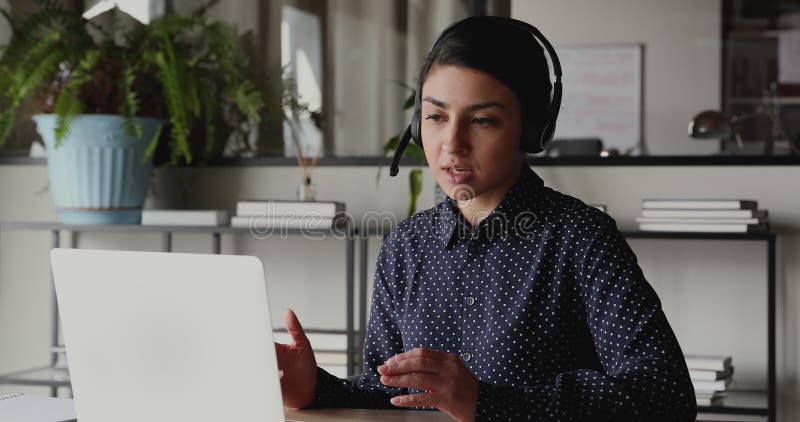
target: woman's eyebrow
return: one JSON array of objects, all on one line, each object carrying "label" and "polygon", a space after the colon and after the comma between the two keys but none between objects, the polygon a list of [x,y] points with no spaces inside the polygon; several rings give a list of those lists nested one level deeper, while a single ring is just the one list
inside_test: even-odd
[{"label": "woman's eyebrow", "polygon": [[[504,104],[494,101],[490,101],[490,102],[474,104],[467,107],[466,110],[469,111],[473,111],[492,107],[496,107],[505,108]],[[448,104],[432,97],[427,96],[421,101],[426,101],[444,109],[448,109]]]},{"label": "woman's eyebrow", "polygon": [[425,96],[422,101],[426,101],[431,103],[441,108],[445,109],[449,108],[447,104],[441,101],[429,96]]}]

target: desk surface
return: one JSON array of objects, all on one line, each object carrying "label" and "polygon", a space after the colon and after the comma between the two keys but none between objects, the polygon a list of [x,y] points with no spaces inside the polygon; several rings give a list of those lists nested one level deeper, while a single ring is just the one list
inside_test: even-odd
[{"label": "desk surface", "polygon": [[308,409],[300,410],[286,409],[286,416],[287,420],[306,422],[329,421],[351,421],[355,422],[364,421],[400,422],[409,421],[421,421],[442,422],[454,420],[444,413],[436,411],[379,410],[367,409]]}]

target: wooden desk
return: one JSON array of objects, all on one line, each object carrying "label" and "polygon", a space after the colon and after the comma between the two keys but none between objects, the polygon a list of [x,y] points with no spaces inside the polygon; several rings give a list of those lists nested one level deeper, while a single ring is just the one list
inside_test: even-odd
[{"label": "wooden desk", "polygon": [[401,422],[410,421],[451,422],[454,420],[446,414],[436,411],[381,410],[365,409],[310,409],[300,410],[286,409],[286,419],[292,421],[307,422],[330,421],[350,421],[357,422],[361,421]]}]

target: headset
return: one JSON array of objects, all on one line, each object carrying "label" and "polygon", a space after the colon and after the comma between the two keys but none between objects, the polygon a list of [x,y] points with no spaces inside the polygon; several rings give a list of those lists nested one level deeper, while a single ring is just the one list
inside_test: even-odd
[{"label": "headset", "polygon": [[[551,44],[538,29],[528,23],[510,18],[495,16],[473,16],[454,23],[447,27],[435,40],[428,53],[432,52],[443,37],[448,33],[459,26],[477,19],[499,21],[512,25],[529,33],[547,51],[553,66],[553,72],[555,79],[552,90],[552,96],[543,116],[537,116],[534,120],[542,121],[540,125],[526,124],[523,116],[523,130],[520,141],[522,150],[528,153],[539,153],[545,150],[548,143],[552,140],[561,103],[562,95],[562,74],[561,65],[557,55]],[[411,139],[421,148],[423,147],[421,133],[421,101],[422,81],[419,80],[416,91],[413,116],[400,141],[390,168],[390,176],[396,176],[399,171],[399,163],[405,149]]]}]

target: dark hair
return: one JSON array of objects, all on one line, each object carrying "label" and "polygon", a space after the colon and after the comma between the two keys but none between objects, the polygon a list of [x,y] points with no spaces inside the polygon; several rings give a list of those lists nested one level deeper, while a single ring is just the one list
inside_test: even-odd
[{"label": "dark hair", "polygon": [[426,56],[418,78],[419,95],[430,71],[437,65],[454,65],[478,70],[489,74],[511,90],[516,96],[520,105],[522,130],[523,134],[527,125],[540,126],[551,99],[552,86],[549,69],[543,48],[532,34],[522,26],[522,22],[512,19],[493,16],[480,17],[475,16],[466,18],[453,27],[447,29],[442,33]]}]

